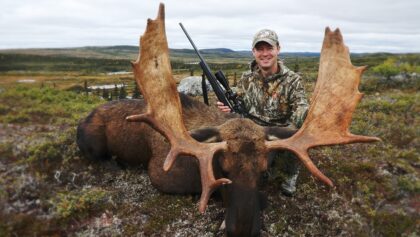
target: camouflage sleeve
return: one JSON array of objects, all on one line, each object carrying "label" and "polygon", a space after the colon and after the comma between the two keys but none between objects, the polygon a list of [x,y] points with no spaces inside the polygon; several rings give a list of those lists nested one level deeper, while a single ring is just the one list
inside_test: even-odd
[{"label": "camouflage sleeve", "polygon": [[237,100],[241,101],[241,102],[243,105],[245,110],[248,111],[249,109],[247,105],[248,104],[244,102],[245,100],[245,91],[246,91],[245,87],[247,83],[245,82],[247,79],[247,72],[243,72],[240,79],[237,83],[235,87],[232,87],[232,90],[236,93],[237,97]]},{"label": "camouflage sleeve", "polygon": [[307,100],[305,90],[300,76],[296,74],[295,73],[296,78],[293,81],[289,89],[290,89],[289,94],[289,98],[292,114],[290,118],[291,122],[299,129],[302,125],[305,119],[309,106],[309,104]]},{"label": "camouflage sleeve", "polygon": [[245,88],[246,84],[245,80],[247,79],[249,72],[243,72],[242,75],[235,88],[232,88],[237,95],[242,98],[243,98],[244,95],[246,90]]}]

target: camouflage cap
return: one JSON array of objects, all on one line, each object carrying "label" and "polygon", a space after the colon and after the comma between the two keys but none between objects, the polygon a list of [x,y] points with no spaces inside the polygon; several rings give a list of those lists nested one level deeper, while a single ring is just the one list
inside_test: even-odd
[{"label": "camouflage cap", "polygon": [[273,46],[273,47],[279,45],[278,37],[276,33],[274,31],[267,29],[262,29],[255,34],[253,39],[252,48],[254,48],[257,43],[260,42],[266,42]]}]

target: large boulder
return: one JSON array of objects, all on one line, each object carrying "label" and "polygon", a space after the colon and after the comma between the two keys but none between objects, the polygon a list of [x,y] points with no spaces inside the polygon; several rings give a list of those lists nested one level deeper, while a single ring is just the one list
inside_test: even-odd
[{"label": "large boulder", "polygon": [[[200,96],[203,94],[202,89],[202,77],[200,76],[190,76],[181,80],[177,88],[178,92],[179,92],[192,96]],[[206,81],[206,85],[207,91],[213,91],[213,89],[207,79]]]}]

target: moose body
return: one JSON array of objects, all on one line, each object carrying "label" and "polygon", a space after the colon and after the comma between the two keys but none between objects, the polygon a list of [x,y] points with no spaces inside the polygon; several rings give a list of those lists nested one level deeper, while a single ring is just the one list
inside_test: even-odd
[{"label": "moose body", "polygon": [[[170,149],[170,145],[164,137],[146,123],[132,123],[127,121],[126,116],[146,111],[145,101],[141,99],[123,100],[111,102],[100,106],[93,111],[84,119],[79,124],[77,130],[77,143],[84,156],[94,160],[102,160],[111,158],[113,156],[120,162],[130,165],[142,165],[147,168],[152,184],[161,191],[171,193],[199,193],[201,190],[200,176],[196,159],[186,158],[181,156],[174,165],[173,169],[167,172],[163,171],[163,164],[166,156]],[[186,127],[191,130],[196,128],[220,125],[228,119],[228,115],[221,113],[216,109],[208,106],[180,93],[183,111],[183,115]]]},{"label": "moose body", "polygon": [[[226,227],[228,232],[235,233],[231,236],[248,236],[247,232],[254,234],[249,236],[257,236],[261,227],[260,214],[265,205],[265,197],[258,190],[261,173],[267,169],[267,150],[264,145],[265,137],[265,130],[248,119],[237,118],[234,114],[221,113],[218,109],[208,106],[180,93],[184,121],[192,136],[199,142],[207,142],[228,141],[229,151],[216,154],[213,167],[216,178],[227,177],[234,183],[223,189],[223,196],[226,209]],[[122,100],[105,104],[98,107],[79,123],[77,130],[77,143],[84,156],[94,160],[100,160],[109,159],[114,156],[120,162],[130,165],[141,165],[147,167],[151,182],[157,189],[167,193],[178,194],[201,193],[201,179],[197,160],[187,156],[180,156],[169,171],[165,172],[162,168],[166,157],[170,149],[170,145],[164,137],[146,123],[132,123],[127,121],[126,117],[132,114],[146,112],[145,100]],[[280,128],[273,128],[279,137],[288,137],[294,134],[292,130]]]}]

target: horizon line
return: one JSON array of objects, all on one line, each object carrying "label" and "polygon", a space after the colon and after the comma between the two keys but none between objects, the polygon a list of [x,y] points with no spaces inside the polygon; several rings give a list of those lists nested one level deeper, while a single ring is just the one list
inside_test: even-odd
[{"label": "horizon line", "polygon": [[[69,49],[88,48],[92,48],[121,47],[138,47],[140,46],[132,45],[87,45],[85,46],[81,46],[59,47],[39,47],[17,48],[0,48],[0,53],[1,51],[16,50],[48,50]],[[377,51],[367,52],[369,51],[357,51],[353,52],[350,52],[350,54],[378,54],[382,53],[393,54],[419,54],[420,52],[420,51],[416,52],[406,52],[408,51],[403,52],[403,51],[399,52]],[[250,52],[253,50],[249,49],[235,49],[220,47],[216,47],[218,48],[207,48],[199,49],[200,51],[203,50],[226,49],[234,52],[238,52],[243,51]],[[285,53],[311,53],[320,54],[320,51],[285,51],[280,53],[280,54]],[[194,51],[194,49],[186,48],[169,48],[171,51],[171,49],[178,50],[189,50]]]}]

